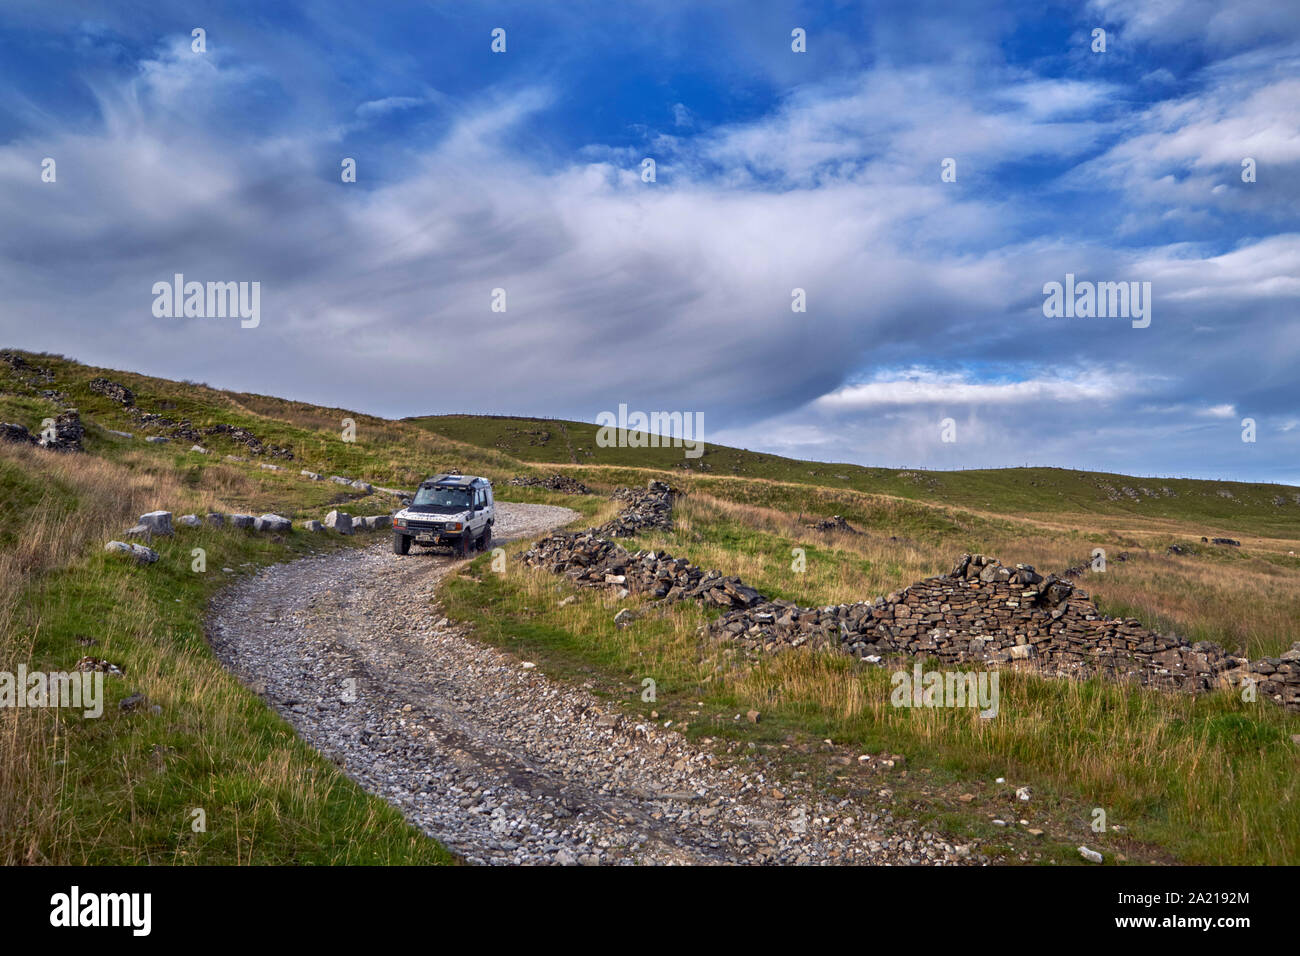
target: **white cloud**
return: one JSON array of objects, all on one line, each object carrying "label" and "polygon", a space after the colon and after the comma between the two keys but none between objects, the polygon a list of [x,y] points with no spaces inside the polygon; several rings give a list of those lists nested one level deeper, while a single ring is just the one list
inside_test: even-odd
[{"label": "white cloud", "polygon": [[355,110],[357,116],[363,119],[372,119],[395,112],[420,106],[428,102],[425,97],[393,96],[361,103]]},{"label": "white cloud", "polygon": [[1019,404],[1044,401],[1063,403],[1085,402],[1098,403],[1129,397],[1140,392],[1140,387],[1134,376],[1091,370],[1071,377],[1050,376],[1010,382],[980,382],[956,373],[945,373],[932,370],[918,370],[903,377],[878,379],[868,383],[845,386],[817,399],[813,405],[822,410],[836,412],[865,410],[884,407],[911,407],[941,405],[968,406]]},{"label": "white cloud", "polygon": [[1159,45],[1176,45],[1193,39],[1216,51],[1238,49],[1259,41],[1288,42],[1300,37],[1300,9],[1293,4],[1271,0],[1090,0],[1089,9],[1108,23],[1117,22],[1122,25],[1121,37],[1126,40],[1148,42]]},{"label": "white cloud", "polygon": [[1236,410],[1234,405],[1230,404],[1222,404],[1197,410],[1195,414],[1204,417],[1219,419],[1228,419],[1236,417]]}]

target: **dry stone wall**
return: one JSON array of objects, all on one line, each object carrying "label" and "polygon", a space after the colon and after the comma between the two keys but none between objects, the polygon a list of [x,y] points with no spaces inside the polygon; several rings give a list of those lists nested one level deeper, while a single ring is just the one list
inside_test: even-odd
[{"label": "dry stone wall", "polygon": [[1154,632],[1132,618],[1112,618],[1102,614],[1088,594],[1063,576],[1042,575],[1029,565],[1006,566],[988,555],[964,555],[949,573],[929,578],[877,600],[814,609],[770,598],[739,580],[658,551],[628,551],[605,536],[629,536],[671,522],[672,489],[651,487],[644,491],[621,490],[615,494],[630,504],[615,521],[583,533],[556,533],[540,540],[524,556],[525,562],[566,576],[581,586],[624,588],[665,601],[697,599],[724,612],[707,626],[711,634],[763,650],[802,646],[836,648],[875,664],[888,657],[924,655],[947,664],[981,663],[1079,679],[1099,675],[1167,690],[1195,693],[1254,681],[1258,695],[1300,712],[1300,641],[1281,657],[1247,661],[1210,642],[1190,643],[1175,635]]},{"label": "dry stone wall", "polygon": [[533,476],[516,476],[509,479],[508,484],[514,486],[534,486],[569,494],[588,495],[592,493],[591,489],[583,483],[570,476],[559,474],[554,474],[544,478]]}]

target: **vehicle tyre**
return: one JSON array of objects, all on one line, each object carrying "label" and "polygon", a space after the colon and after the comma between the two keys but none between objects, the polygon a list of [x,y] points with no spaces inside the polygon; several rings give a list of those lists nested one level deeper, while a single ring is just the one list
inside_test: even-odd
[{"label": "vehicle tyre", "polygon": [[468,534],[462,534],[458,540],[456,546],[456,552],[459,557],[465,558],[469,556],[472,550],[472,540]]},{"label": "vehicle tyre", "polygon": [[411,539],[409,536],[395,532],[393,538],[393,553],[400,555],[407,555],[410,549]]},{"label": "vehicle tyre", "polygon": [[478,540],[478,547],[480,551],[486,552],[490,548],[492,532],[491,525],[486,524]]}]

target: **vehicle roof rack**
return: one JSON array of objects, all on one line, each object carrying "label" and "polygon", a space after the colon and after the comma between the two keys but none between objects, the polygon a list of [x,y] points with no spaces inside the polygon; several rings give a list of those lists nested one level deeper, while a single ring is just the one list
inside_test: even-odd
[{"label": "vehicle roof rack", "polygon": [[487,484],[487,480],[477,476],[438,474],[421,484],[428,486],[436,485],[458,487],[465,487],[480,483]]}]

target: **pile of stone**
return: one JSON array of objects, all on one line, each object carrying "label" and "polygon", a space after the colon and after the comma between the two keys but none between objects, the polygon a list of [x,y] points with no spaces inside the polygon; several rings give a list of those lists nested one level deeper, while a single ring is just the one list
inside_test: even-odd
[{"label": "pile of stone", "polygon": [[43,433],[38,437],[31,434],[24,425],[12,423],[0,423],[0,440],[12,443],[28,444],[58,451],[83,451],[84,428],[81,422],[77,409],[67,409],[55,418],[49,434]]},{"label": "pile of stone", "polygon": [[39,446],[59,451],[74,451],[79,452],[83,450],[82,441],[85,433],[77,409],[67,409],[55,418],[50,435],[42,435],[38,442]]},{"label": "pile of stone", "polygon": [[698,599],[714,606],[730,609],[749,607],[765,599],[761,593],[744,585],[738,578],[723,576],[719,571],[706,571],[684,559],[671,557],[668,553],[640,550],[632,552],[590,530],[584,533],[555,533],[538,541],[522,558],[526,563],[566,576],[580,586],[621,588],[627,592],[646,593],[667,601]]},{"label": "pile of stone", "polygon": [[[408,504],[413,496],[412,492],[373,485],[362,479],[355,479],[339,475],[331,475],[327,478],[322,474],[305,469],[301,469],[300,475],[312,481],[329,481],[344,486],[353,488],[366,494],[377,492],[398,498],[403,505]],[[279,466],[264,464],[260,467],[279,470]]]},{"label": "pile of stone", "polygon": [[1009,568],[989,556],[967,554],[949,574],[932,577],[879,600],[822,608],[797,608],[785,602],[770,602],[725,615],[710,626],[715,633],[768,649],[781,645],[837,646],[859,657],[877,660],[887,656],[924,654],[946,663],[978,662],[1022,666],[1052,675],[1084,678],[1095,675],[1135,680],[1150,687],[1195,692],[1242,683],[1247,660],[1230,655],[1213,642],[1190,643],[1175,635],[1163,635],[1147,629],[1134,619],[1113,619],[1102,614],[1087,594],[1063,578],[1040,575],[1028,564]]},{"label": "pile of stone", "polygon": [[623,593],[648,593],[657,599],[669,601],[696,599],[724,609],[742,609],[766,600],[760,592],[743,584],[738,578],[725,576],[715,570],[706,570],[663,552],[640,550],[631,553],[606,537],[629,537],[647,528],[671,528],[671,506],[676,491],[663,482],[651,480],[645,489],[619,488],[611,497],[628,503],[628,507],[608,523],[581,533],[557,532],[538,541],[523,556],[524,562],[566,576],[581,586],[618,588]]},{"label": "pile of stone", "polygon": [[1300,640],[1292,644],[1290,649],[1277,658],[1262,658],[1251,662],[1249,666],[1250,675],[1263,695],[1274,702],[1294,711],[1300,711]]},{"label": "pile of stone", "polygon": [[36,438],[32,436],[26,427],[20,424],[12,423],[0,423],[0,440],[11,443],[36,445]]},{"label": "pile of stone", "polygon": [[170,436],[181,438],[194,443],[201,442],[202,438],[200,431],[187,419],[176,421],[157,413],[146,412],[134,406],[128,406],[128,412],[142,427],[168,431]]},{"label": "pile of stone", "polygon": [[569,476],[557,474],[544,478],[533,476],[517,476],[509,479],[508,484],[515,486],[529,486],[542,487],[555,491],[569,494],[586,495],[592,494],[591,489],[583,483]]},{"label": "pile of stone", "polygon": [[124,406],[132,406],[136,403],[133,392],[125,386],[102,377],[91,380],[88,384],[90,390],[99,393]]},{"label": "pile of stone", "polygon": [[374,492],[374,487],[369,483],[361,479],[354,479],[338,475],[332,475],[327,479],[334,483],[353,488],[367,494]]},{"label": "pile of stone", "polygon": [[657,480],[650,480],[645,489],[620,488],[613,493],[612,499],[626,502],[627,506],[614,518],[594,530],[595,535],[617,538],[634,536],[646,530],[657,529],[668,530],[672,528],[672,504],[677,491],[665,483]]}]

